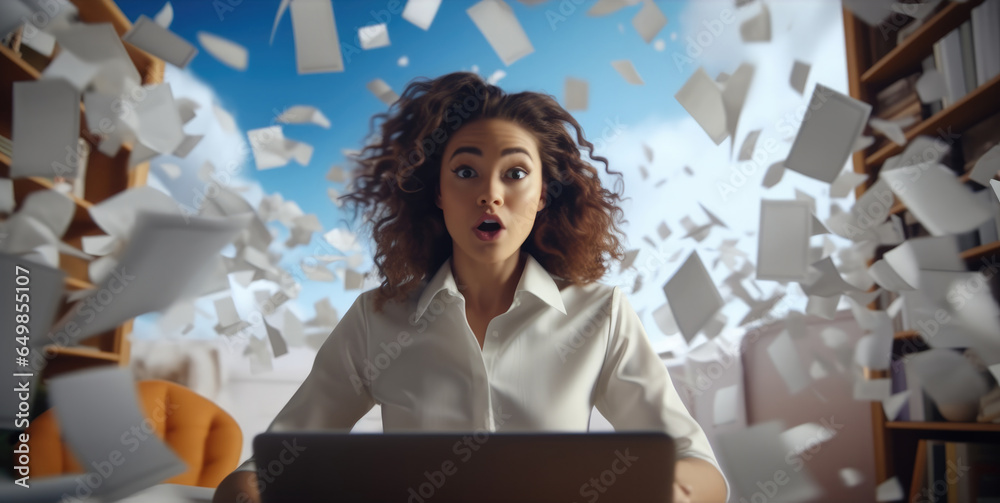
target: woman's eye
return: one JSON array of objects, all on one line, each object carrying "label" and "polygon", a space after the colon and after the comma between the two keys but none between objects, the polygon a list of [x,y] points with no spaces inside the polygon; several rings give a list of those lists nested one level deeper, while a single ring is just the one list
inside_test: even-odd
[{"label": "woman's eye", "polygon": [[470,178],[473,176],[471,175],[467,176],[463,176],[459,173],[467,172],[470,173],[475,174],[475,171],[471,168],[467,166],[462,166],[452,171],[460,178]]},{"label": "woman's eye", "polygon": [[511,173],[520,174],[520,176],[514,176],[511,178],[518,179],[522,179],[527,177],[528,175],[527,171],[519,168],[518,169],[514,169],[509,172]]}]

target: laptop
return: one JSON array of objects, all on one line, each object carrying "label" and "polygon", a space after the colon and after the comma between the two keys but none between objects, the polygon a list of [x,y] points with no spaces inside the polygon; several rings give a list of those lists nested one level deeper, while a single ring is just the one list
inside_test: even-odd
[{"label": "laptop", "polygon": [[593,502],[671,503],[676,448],[673,439],[663,432],[539,433],[480,433],[421,433],[353,434],[325,432],[268,432],[256,435],[253,445],[263,503],[310,502],[462,503],[475,502]]}]

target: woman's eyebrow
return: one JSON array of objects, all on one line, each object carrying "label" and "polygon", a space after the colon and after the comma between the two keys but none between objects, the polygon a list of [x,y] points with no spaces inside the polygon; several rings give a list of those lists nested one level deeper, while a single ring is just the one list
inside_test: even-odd
[{"label": "woman's eyebrow", "polygon": [[[470,146],[463,146],[465,147],[460,147],[455,150],[449,160],[461,153],[470,153],[478,156],[482,156],[482,152],[479,148]],[[517,153],[522,153],[531,158],[531,154],[526,149],[519,147],[512,147],[502,150],[501,156],[511,155]]]}]

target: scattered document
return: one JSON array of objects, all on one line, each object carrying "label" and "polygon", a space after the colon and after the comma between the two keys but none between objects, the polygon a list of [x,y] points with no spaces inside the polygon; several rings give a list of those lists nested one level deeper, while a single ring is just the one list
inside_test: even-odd
[{"label": "scattered document", "polygon": [[830,187],[830,198],[842,198],[846,197],[859,185],[868,179],[868,175],[864,173],[857,173],[850,169],[844,169],[832,183]]},{"label": "scattered document", "polygon": [[908,127],[914,123],[916,119],[912,117],[907,117],[895,120],[886,120],[875,117],[869,118],[869,125],[875,131],[883,135],[894,143],[901,146],[906,145],[907,141],[903,128]]},{"label": "scattered document", "polygon": [[924,70],[922,75],[916,82],[915,87],[920,101],[925,104],[929,104],[942,99],[947,93],[946,83],[943,75],[934,68]]},{"label": "scattered document", "polygon": [[779,183],[783,176],[785,171],[784,160],[780,160],[770,165],[763,178],[762,182],[762,186],[766,188],[770,188]]},{"label": "scattered document", "polygon": [[888,399],[891,395],[891,379],[887,378],[871,379],[865,379],[861,377],[856,377],[854,382],[853,395],[854,399],[860,401],[882,401]]},{"label": "scattered document", "polygon": [[876,487],[876,501],[881,502],[887,502],[903,500],[905,497],[905,493],[898,479],[894,476],[883,482]]},{"label": "scattered document", "polygon": [[612,67],[624,78],[627,83],[634,85],[643,85],[644,83],[630,60],[617,60],[611,62]]},{"label": "scattered document", "polygon": [[96,92],[117,96],[125,92],[131,92],[134,87],[141,84],[142,79],[117,33],[111,23],[76,23],[53,32],[61,47],[69,50],[82,60],[101,65],[101,71],[94,77],[93,84]]},{"label": "scattered document", "polygon": [[331,128],[331,122],[321,111],[314,107],[305,105],[297,105],[285,109],[277,118],[278,122],[293,124],[315,124],[327,129]]},{"label": "scattered document", "polygon": [[406,20],[425,31],[429,29],[441,4],[441,0],[408,0],[401,16]]},{"label": "scattered document", "polygon": [[826,442],[832,439],[836,436],[836,431],[826,426],[811,422],[807,422],[794,427],[782,432],[781,436],[781,440],[788,453],[798,456],[804,452],[811,449],[821,443]]},{"label": "scattered document", "polygon": [[939,162],[950,153],[951,147],[939,138],[934,138],[924,135],[919,135],[910,140],[904,149],[901,153],[886,160],[881,170],[889,170],[901,167],[907,167],[916,166],[929,163],[935,163]]},{"label": "scattered document", "polygon": [[246,131],[248,136],[257,169],[262,170],[285,166],[290,160],[295,159],[300,165],[307,166],[313,153],[313,147],[305,143],[284,138],[282,126],[278,125]]},{"label": "scattered document", "polygon": [[979,398],[989,390],[987,380],[966,358],[950,349],[931,349],[910,356],[906,363],[907,369],[912,371],[919,376],[924,390],[939,407],[950,404],[978,403]]},{"label": "scattered document", "polygon": [[[298,74],[341,72],[344,70],[340,44],[337,33],[332,3],[330,0],[295,0],[290,6],[293,26]],[[278,21],[276,17],[275,27]],[[279,8],[279,19],[281,11]]]},{"label": "scattered document", "polygon": [[43,70],[41,79],[45,80],[61,78],[70,83],[77,91],[82,92],[86,89],[101,69],[100,65],[85,61],[77,57],[69,50],[63,49],[59,53]]},{"label": "scattered document", "polygon": [[696,251],[692,252],[681,267],[663,287],[671,309],[680,331],[688,342],[693,338],[724,304],[723,300]]},{"label": "scattered document", "polygon": [[653,1],[644,2],[642,7],[632,19],[632,25],[646,43],[650,43],[668,22],[667,18],[659,7]]},{"label": "scattered document", "polygon": [[1000,145],[994,145],[991,149],[982,155],[976,162],[970,174],[970,179],[986,187],[994,178],[1000,170]]},{"label": "scattered document", "polygon": [[508,66],[523,57],[535,51],[527,35],[508,4],[502,0],[481,0],[465,11],[504,64]]},{"label": "scattered document", "polygon": [[367,50],[390,46],[390,41],[388,33],[387,24],[382,23],[358,28],[358,35],[362,50]]},{"label": "scattered document", "polygon": [[866,334],[857,343],[855,347],[855,362],[862,367],[873,370],[885,370],[889,369],[894,334],[892,321],[886,312],[881,311],[867,313],[873,318],[873,326],[865,330]]},{"label": "scattered document", "polygon": [[122,40],[131,44],[155,56],[180,68],[185,68],[198,52],[194,46],[165,27],[144,15],[141,15],[128,32],[121,36]]},{"label": "scattered document", "polygon": [[[93,460],[94,469],[107,462],[109,474],[94,473],[103,482],[93,491],[104,501],[114,501],[157,484],[171,477],[185,472],[188,467],[158,436],[140,434],[147,421],[142,410],[133,377],[129,369],[113,367],[62,374],[49,380],[49,396],[60,427],[60,433],[79,460]],[[120,450],[111,449],[120,445]]]},{"label": "scattered document", "polygon": [[811,381],[806,369],[802,366],[802,361],[793,341],[787,332],[783,331],[768,345],[767,352],[776,369],[788,388],[790,394],[795,395],[807,387]]},{"label": "scattered document", "polygon": [[885,181],[913,215],[935,236],[964,233],[975,229],[993,217],[992,210],[980,200],[972,196],[970,190],[961,184],[952,172],[944,166],[936,164],[928,164],[880,172],[880,178]]},{"label": "scattered document", "polygon": [[990,185],[993,189],[998,201],[1000,201],[1000,181],[996,180],[990,180]]},{"label": "scattered document", "polygon": [[756,129],[747,134],[739,152],[738,159],[740,161],[747,161],[752,159],[753,154],[757,141],[762,130],[760,129]]},{"label": "scattered document", "polygon": [[809,296],[807,302],[806,313],[821,317],[828,320],[832,320],[835,316],[837,305],[840,299],[840,295],[836,295],[829,297],[813,296]]},{"label": "scattered document", "polygon": [[771,421],[755,424],[747,428],[717,433],[716,451],[723,465],[727,467],[727,478],[735,494],[753,494],[759,492],[762,481],[773,482],[779,470],[786,475],[781,478],[785,483],[779,486],[777,496],[781,502],[796,502],[813,500],[823,494],[807,470],[797,471],[789,469],[790,464],[786,460],[787,452],[781,439],[781,434],[785,427],[780,421]]},{"label": "scattered document", "polygon": [[810,108],[801,125],[785,163],[786,167],[810,177],[829,183],[833,182],[841,172],[853,150],[855,139],[860,136],[871,112],[871,105],[849,97],[817,83],[810,102]]},{"label": "scattered document", "polygon": [[758,241],[758,260],[756,279],[783,281],[796,281],[805,279],[809,266],[807,259],[812,217],[808,203],[801,201],[792,201],[762,200],[760,212],[760,235]]},{"label": "scattered document", "polygon": [[62,79],[32,81],[13,82],[13,126],[12,137],[13,149],[9,177],[14,178],[33,176],[75,178],[77,171],[76,163],[66,163],[68,152],[76,154],[80,128],[80,94],[70,83]]},{"label": "scattered document", "polygon": [[811,67],[811,65],[809,64],[795,59],[790,77],[790,85],[799,95],[804,95],[805,88]]},{"label": "scattered document", "polygon": [[[198,41],[204,49],[216,59],[222,63],[236,70],[242,71],[246,70],[248,62],[248,51],[244,46],[205,31],[199,31],[197,34]],[[295,10],[293,5],[293,15]]]},{"label": "scattered document", "polygon": [[163,154],[171,154],[181,146],[185,139],[182,123],[179,112],[174,100],[172,91],[168,83],[162,83],[146,87],[146,97],[135,105],[135,114],[138,121],[138,127],[135,131],[137,139],[154,151]]},{"label": "scattered document", "polygon": [[139,214],[143,212],[159,213],[169,215],[180,215],[179,207],[176,201],[168,195],[150,186],[139,186],[118,193],[93,206],[89,210],[90,217],[105,233],[118,239],[126,240],[132,235]]},{"label": "scattered document", "polygon": [[847,467],[849,468],[843,468],[839,470],[839,475],[842,482],[846,487],[854,487],[860,484],[864,481],[864,476],[859,469]]},{"label": "scattered document", "polygon": [[390,106],[399,100],[399,95],[394,91],[391,88],[384,80],[378,78],[371,81],[366,84],[367,89],[381,101],[388,106]]},{"label": "scattered document", "polygon": [[713,424],[717,426],[731,423],[737,420],[737,413],[736,408],[739,401],[738,392],[738,385],[732,385],[720,388],[715,392],[713,404]]},{"label": "scattered document", "polygon": [[171,4],[168,0],[158,13],[154,17],[154,22],[164,28],[168,28],[172,22],[174,17],[174,12]]},{"label": "scattered document", "polygon": [[583,111],[588,108],[589,84],[586,80],[578,79],[571,77],[566,77],[565,82],[565,108],[569,111]]},{"label": "scattered document", "polygon": [[903,407],[906,404],[910,394],[910,390],[906,390],[899,393],[894,394],[888,398],[882,401],[883,409],[884,412],[888,421],[893,421],[897,418]]},{"label": "scattered document", "polygon": [[[145,313],[166,308],[184,294],[191,283],[205,275],[222,247],[231,242],[249,223],[250,215],[241,215],[224,219],[142,213],[135,220],[135,230],[118,265],[98,289],[93,299],[103,309],[97,312],[85,302],[75,305],[52,331],[63,331],[72,342],[114,328],[126,320]],[[72,330],[68,323],[74,323],[79,330]],[[112,293],[111,300],[107,300],[108,291]],[[37,342],[45,342],[40,337]]]},{"label": "scattered document", "polygon": [[765,2],[758,2],[761,9],[760,13],[742,22],[740,26],[740,34],[743,42],[770,42],[771,38],[771,18],[769,9]]}]

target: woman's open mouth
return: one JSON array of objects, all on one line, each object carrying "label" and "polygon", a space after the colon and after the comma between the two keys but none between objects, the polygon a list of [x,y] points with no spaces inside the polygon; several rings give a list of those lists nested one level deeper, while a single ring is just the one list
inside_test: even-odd
[{"label": "woman's open mouth", "polygon": [[503,230],[499,223],[489,222],[484,222],[472,230],[480,240],[487,241],[492,241],[498,238],[499,235]]}]

